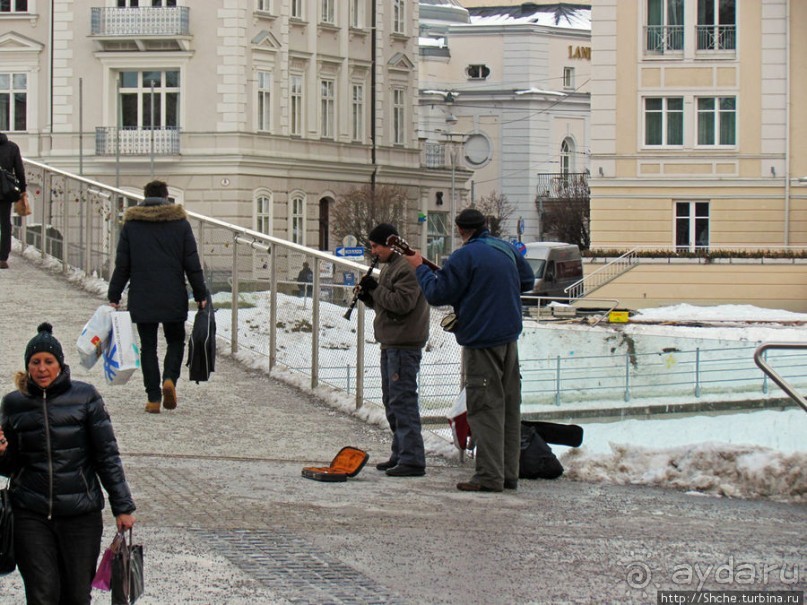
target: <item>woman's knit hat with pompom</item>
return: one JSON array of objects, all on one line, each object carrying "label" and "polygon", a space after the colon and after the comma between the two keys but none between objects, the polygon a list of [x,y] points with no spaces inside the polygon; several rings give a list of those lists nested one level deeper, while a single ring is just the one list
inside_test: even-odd
[{"label": "woman's knit hat with pompom", "polygon": [[30,340],[25,349],[25,366],[27,367],[32,356],[38,353],[45,352],[53,354],[60,366],[64,366],[64,356],[61,344],[52,334],[53,328],[50,323],[44,322],[37,327],[38,334]]}]

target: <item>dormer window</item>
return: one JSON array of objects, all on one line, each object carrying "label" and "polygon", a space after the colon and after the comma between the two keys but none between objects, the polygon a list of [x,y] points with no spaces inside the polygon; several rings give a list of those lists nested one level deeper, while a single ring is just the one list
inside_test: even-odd
[{"label": "dormer window", "polygon": [[482,80],[487,79],[490,73],[490,69],[486,65],[482,64],[472,64],[467,66],[466,70],[466,74],[469,79],[478,79]]}]

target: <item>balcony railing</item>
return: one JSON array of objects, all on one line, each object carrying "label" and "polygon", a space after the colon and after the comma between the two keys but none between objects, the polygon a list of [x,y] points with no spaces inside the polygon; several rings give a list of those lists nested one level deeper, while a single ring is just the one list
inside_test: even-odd
[{"label": "balcony railing", "polygon": [[684,30],[683,26],[674,26],[654,25],[645,27],[645,40],[646,46],[644,51],[648,54],[656,54],[661,55],[672,54],[680,54],[683,52],[684,40]]},{"label": "balcony railing", "polygon": [[[180,131],[176,128],[157,128],[153,130],[138,128],[124,128],[119,130],[115,127],[97,127],[96,132],[96,156],[108,156],[118,154],[131,156],[135,155],[179,155],[180,149]],[[116,133],[120,133],[120,147],[118,150]]]},{"label": "balcony railing", "polygon": [[736,26],[716,25],[698,25],[696,31],[698,51],[732,51],[736,50]]},{"label": "balcony railing", "polygon": [[118,36],[122,37],[145,36],[189,36],[189,7],[137,7],[129,8],[93,7],[91,14],[91,34],[95,36]]},{"label": "balcony railing", "polygon": [[579,199],[588,198],[590,193],[588,184],[589,172],[581,173],[538,173],[537,195],[545,200],[562,199]]},{"label": "balcony railing", "polygon": [[425,142],[422,147],[421,164],[426,168],[441,169],[450,167],[449,146],[441,143]]}]

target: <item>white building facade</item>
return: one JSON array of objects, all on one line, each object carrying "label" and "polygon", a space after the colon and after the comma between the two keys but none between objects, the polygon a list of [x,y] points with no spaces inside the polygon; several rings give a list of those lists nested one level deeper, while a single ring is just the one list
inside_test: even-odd
[{"label": "white building facade", "polygon": [[19,145],[25,157],[138,192],[153,177],[167,181],[174,197],[192,210],[327,251],[337,246],[328,218],[338,195],[369,183],[398,185],[406,188],[413,230],[420,210],[448,180],[447,170],[423,171],[418,136],[418,3],[408,0],[61,0],[12,0],[0,4],[0,129]]},{"label": "white building facade", "polygon": [[491,194],[505,195],[514,212],[505,226],[506,235],[526,242],[544,239],[539,213],[544,201],[551,203],[562,195],[563,186],[576,178],[586,179],[589,166],[590,59],[590,7],[553,4],[468,8],[466,24],[457,11],[442,23],[425,18],[437,13],[431,1],[421,3],[421,60],[420,71],[421,137],[429,143],[453,146],[460,151],[455,155],[458,168],[474,171],[455,204],[460,208]]}]

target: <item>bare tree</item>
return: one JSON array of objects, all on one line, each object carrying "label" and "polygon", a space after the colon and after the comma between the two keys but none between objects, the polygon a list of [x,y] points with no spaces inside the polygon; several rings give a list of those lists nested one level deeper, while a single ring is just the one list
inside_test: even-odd
[{"label": "bare tree", "polygon": [[[543,204],[542,231],[555,237],[560,241],[578,245],[581,250],[587,250],[590,246],[590,193],[587,181],[584,175],[562,175],[557,183],[553,183],[552,199],[544,199]],[[541,207],[541,202],[536,198],[536,206],[540,213]]]},{"label": "bare tree", "polygon": [[390,185],[377,185],[374,193],[371,185],[365,185],[348,191],[336,201],[332,218],[332,224],[335,236],[340,239],[348,235],[354,235],[363,245],[368,243],[367,237],[370,231],[379,223],[390,223],[397,227],[400,233],[404,236],[407,202],[406,191],[401,187]]},{"label": "bare tree", "polygon": [[514,207],[510,204],[506,196],[493,191],[489,194],[479,199],[472,207],[474,207],[486,216],[488,228],[492,236],[501,237],[504,223],[510,218],[514,211]]}]

